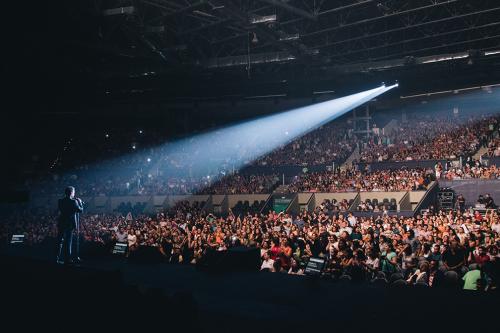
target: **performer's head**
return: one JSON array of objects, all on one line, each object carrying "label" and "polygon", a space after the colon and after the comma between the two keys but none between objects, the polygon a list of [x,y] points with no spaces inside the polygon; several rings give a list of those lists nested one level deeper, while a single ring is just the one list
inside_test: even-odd
[{"label": "performer's head", "polygon": [[72,186],[68,186],[67,188],[66,186],[65,192],[65,196],[71,198],[73,198],[75,194],[75,188]]}]

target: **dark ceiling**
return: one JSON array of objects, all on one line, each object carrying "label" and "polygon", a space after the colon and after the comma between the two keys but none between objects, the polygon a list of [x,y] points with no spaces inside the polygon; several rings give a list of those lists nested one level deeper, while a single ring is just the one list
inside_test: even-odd
[{"label": "dark ceiling", "polygon": [[[302,100],[315,102],[314,92],[335,90],[336,95],[372,88],[383,81],[390,83],[399,80],[400,88],[390,93],[411,95],[415,93],[500,83],[500,46],[500,2],[496,0],[214,0],[207,1],[193,0],[172,1],[159,0],[53,0],[49,1],[7,1],[2,4],[1,34],[2,38],[1,66],[4,100],[1,140],[8,149],[6,156],[12,161],[29,160],[33,151],[59,147],[76,130],[84,131],[93,126],[160,126],[173,133],[193,131],[256,116],[265,111],[252,109],[238,115],[233,108],[246,98],[258,95],[276,95],[290,97],[308,97]],[[210,111],[198,109],[198,103],[207,100],[217,102]],[[18,163],[7,163],[13,169],[0,174],[9,179],[14,173]],[[154,114],[147,110],[157,110],[154,120],[130,120]],[[184,102],[183,108],[172,107],[169,102]]]},{"label": "dark ceiling", "polygon": [[384,81],[399,80],[408,92],[476,84],[500,83],[499,64],[500,54],[491,54],[500,48],[500,3],[496,0],[249,0],[172,1],[160,0],[96,0],[92,1],[52,1],[48,6],[36,3],[32,6],[20,1],[7,11],[4,32],[11,43],[4,66],[4,72],[11,81],[15,96],[20,97],[27,91],[37,91],[39,99],[50,104],[56,99],[91,102],[209,97],[246,96],[267,93],[285,93],[289,95],[309,95],[316,90],[349,88],[355,90]]}]

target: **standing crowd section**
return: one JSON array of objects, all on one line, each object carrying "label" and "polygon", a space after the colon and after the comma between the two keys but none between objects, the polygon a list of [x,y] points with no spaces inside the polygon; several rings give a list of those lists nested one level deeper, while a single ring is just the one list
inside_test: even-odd
[{"label": "standing crowd section", "polygon": [[[154,214],[145,214],[143,206],[121,204],[114,213],[82,214],[82,237],[84,241],[99,244],[110,253],[115,243],[126,243],[128,257],[143,247],[155,248],[166,264],[196,264],[202,262],[207,255],[240,246],[260,249],[262,271],[302,275],[310,258],[325,259],[324,275],[337,280],[384,285],[399,285],[491,291],[497,289],[499,278],[500,219],[494,203],[481,215],[462,205],[456,209],[440,210],[433,207],[410,216],[398,215],[395,200],[366,199],[356,204],[356,210],[369,214],[357,217],[349,208],[353,202],[325,200],[315,207],[295,215],[262,210],[266,202],[240,203],[227,214],[211,213],[203,209],[203,205],[181,200],[168,209]],[[153,143],[162,142],[157,133],[140,133],[150,139],[143,149],[148,154],[122,156],[127,147],[121,147],[112,134],[101,137],[104,143],[100,145],[94,141],[94,160],[112,156],[116,158],[95,171],[91,160],[85,161],[77,143],[69,149],[62,161],[71,160],[75,165],[27,183],[34,196],[59,195],[67,185],[76,186],[78,196],[202,194],[210,195],[271,193],[279,186],[284,193],[325,192],[380,192],[427,191],[432,182],[442,179],[478,179],[499,180],[500,168],[488,162],[488,157],[500,156],[499,115],[445,117],[413,115],[393,131],[375,130],[367,139],[355,134],[344,120],[333,122],[288,143],[256,161],[247,161],[244,151],[240,157],[248,166],[268,167],[271,172],[256,174],[231,171],[231,161],[225,161],[219,170],[208,170],[202,175],[179,176],[163,174],[164,165],[174,166],[180,170],[190,170],[193,163],[199,163],[194,156],[163,154],[162,148],[156,148]],[[13,234],[22,233],[28,246],[39,246],[56,237],[57,214],[52,206],[5,213],[0,226],[0,240],[6,245]],[[374,168],[375,163],[438,160],[431,166],[388,168]],[[286,164],[304,167],[302,172],[285,181],[277,170]],[[341,165],[355,151],[359,155],[352,165]],[[325,164],[334,167],[310,172],[308,168]],[[117,134],[119,139],[126,137],[125,133]],[[81,141],[80,145],[88,147],[87,142]]]},{"label": "standing crowd section", "polygon": [[[304,211],[295,217],[286,213],[250,214],[219,216],[206,212],[186,201],[181,201],[167,212],[150,215],[123,216],[119,214],[82,215],[82,237],[84,242],[99,245],[109,253],[116,242],[128,244],[128,256],[145,247],[154,248],[167,264],[196,264],[202,262],[206,255],[242,246],[259,249],[261,257],[261,271],[302,275],[309,258],[323,258],[326,264],[323,274],[334,279],[363,283],[414,285],[433,287],[449,287],[488,291],[496,289],[498,281],[500,227],[499,212],[493,208],[482,215],[468,210],[430,211],[410,217],[406,217],[384,213],[378,216],[358,217],[346,212],[328,200],[315,207],[313,212]],[[56,236],[57,215],[46,212],[26,212],[4,218],[0,235],[2,242],[7,243],[11,234],[25,233],[27,245],[36,247],[48,242]]]}]

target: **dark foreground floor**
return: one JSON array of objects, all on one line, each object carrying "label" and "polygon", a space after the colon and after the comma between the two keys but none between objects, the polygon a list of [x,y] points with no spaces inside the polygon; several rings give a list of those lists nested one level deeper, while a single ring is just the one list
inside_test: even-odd
[{"label": "dark foreground floor", "polygon": [[56,331],[78,328],[97,330],[148,330],[153,328],[157,331],[240,332],[285,332],[298,331],[339,332],[344,331],[425,332],[444,331],[449,332],[485,330],[491,332],[498,329],[499,304],[497,294],[470,293],[459,290],[435,290],[405,287],[377,287],[370,285],[353,285],[312,278],[269,273],[249,272],[220,273],[200,271],[192,266],[160,264],[131,264],[120,258],[89,258],[79,267],[63,267],[50,262],[42,253],[27,250],[19,252],[2,252],[1,263],[2,326],[21,328],[34,325],[38,330],[60,328]]}]

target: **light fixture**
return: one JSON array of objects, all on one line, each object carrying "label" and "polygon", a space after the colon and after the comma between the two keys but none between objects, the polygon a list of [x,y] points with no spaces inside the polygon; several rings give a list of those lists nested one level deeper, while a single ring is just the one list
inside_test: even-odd
[{"label": "light fixture", "polygon": [[490,50],[492,51],[487,51],[483,54],[486,56],[495,55],[500,54],[500,50]]},{"label": "light fixture", "polygon": [[252,32],[253,36],[252,39],[252,43],[256,44],[257,42],[258,44],[258,40],[257,36],[255,32]]},{"label": "light fixture", "polygon": [[112,8],[108,9],[102,11],[102,15],[105,16],[120,15],[129,14],[129,15],[134,13],[135,11],[135,7],[133,6],[127,6],[125,7]]},{"label": "light fixture", "polygon": [[250,23],[252,24],[256,24],[272,22],[276,22],[277,18],[277,17],[274,13],[273,15],[261,16],[256,15],[250,19]]}]

